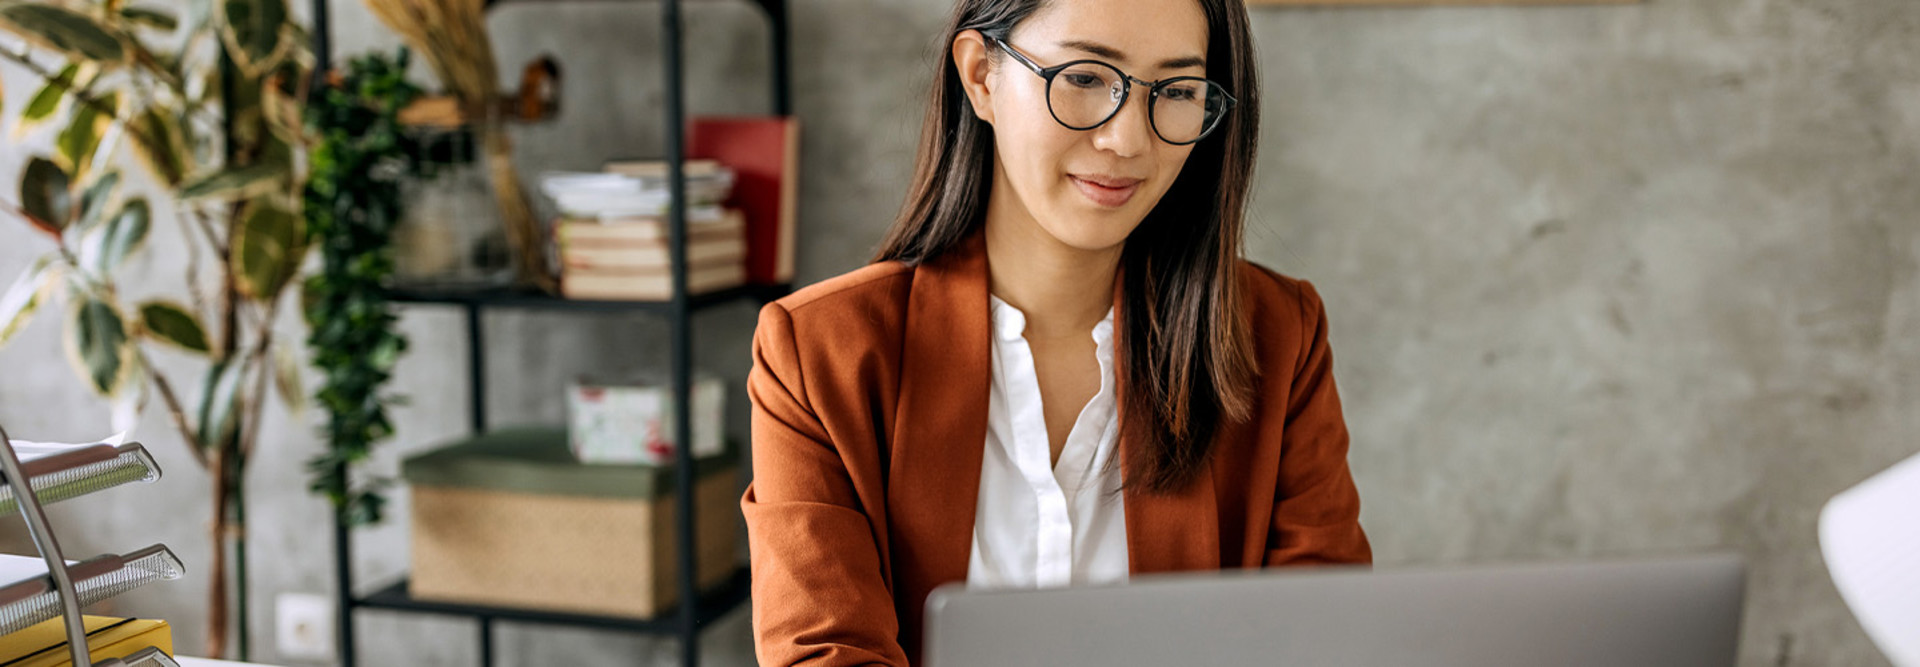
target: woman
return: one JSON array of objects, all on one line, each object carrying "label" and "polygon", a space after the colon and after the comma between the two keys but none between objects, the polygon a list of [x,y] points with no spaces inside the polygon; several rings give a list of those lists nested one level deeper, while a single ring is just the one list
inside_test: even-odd
[{"label": "woman", "polygon": [[948,32],[951,56],[936,78],[911,196],[873,264],[782,298],[761,311],[750,379],[755,480],[743,499],[752,553],[754,622],[762,665],[908,664],[918,656],[924,598],[938,584],[1031,587],[1122,582],[1135,573],[1370,561],[1346,458],[1347,437],[1331,372],[1324,310],[1312,286],[1239,260],[1241,227],[1257,137],[1257,77],[1243,0],[960,0]]}]

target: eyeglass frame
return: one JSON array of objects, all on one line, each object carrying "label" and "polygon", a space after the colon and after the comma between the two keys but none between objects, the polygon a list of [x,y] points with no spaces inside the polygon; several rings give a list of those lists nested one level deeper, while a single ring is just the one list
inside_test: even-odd
[{"label": "eyeglass frame", "polygon": [[[1078,59],[1051,67],[1043,67],[1015,48],[1003,38],[982,33],[982,36],[1013,57],[1025,67],[1043,79],[1047,87],[1047,100],[1050,115],[1062,126],[1075,131],[1086,131],[1098,128],[1116,117],[1130,98],[1132,85],[1136,82],[1148,88],[1150,96],[1147,108],[1150,127],[1159,139],[1171,145],[1181,146],[1195,144],[1212,134],[1237,104],[1237,99],[1222,85],[1204,77],[1180,76],[1154,81],[1148,81],[1132,76],[1111,63],[1096,59]],[[1051,89],[1055,77],[1069,67],[1088,63],[1104,66],[1121,75],[1122,85],[1121,96],[1107,116],[1087,127],[1076,127],[1061,119],[1053,108]],[[1183,80],[1197,80],[1220,89],[1225,102],[1218,119],[1191,141],[1175,142],[1167,139],[1158,127],[1152,101],[1158,98],[1163,85]]]}]

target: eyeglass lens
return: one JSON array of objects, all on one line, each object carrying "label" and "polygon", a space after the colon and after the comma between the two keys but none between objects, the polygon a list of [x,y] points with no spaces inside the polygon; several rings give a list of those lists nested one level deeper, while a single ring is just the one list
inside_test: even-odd
[{"label": "eyeglass lens", "polygon": [[[1051,109],[1057,120],[1072,129],[1089,129],[1099,125],[1115,115],[1126,94],[1126,84],[1121,72],[1107,65],[1093,62],[1073,63],[1056,74],[1049,84],[1048,96]],[[1162,82],[1157,87],[1158,95],[1151,95],[1151,119],[1155,130],[1166,141],[1177,144],[1195,141],[1205,134],[1220,118],[1226,105],[1226,93],[1222,87],[1200,78],[1177,78]]]}]

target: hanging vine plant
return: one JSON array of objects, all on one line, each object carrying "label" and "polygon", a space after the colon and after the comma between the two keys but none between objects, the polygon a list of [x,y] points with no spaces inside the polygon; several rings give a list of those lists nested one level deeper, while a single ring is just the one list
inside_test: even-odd
[{"label": "hanging vine plant", "polygon": [[398,119],[399,111],[422,93],[405,78],[410,53],[403,48],[394,59],[378,54],[356,58],[312,98],[307,111],[308,128],[319,141],[310,148],[310,174],[303,208],[312,243],[321,254],[321,270],[307,279],[304,292],[313,363],[325,376],[316,399],[330,416],[324,430],[329,448],[308,462],[313,492],[326,496],[348,524],[378,523],[383,517],[382,481],[353,483],[353,469],[368,458],[374,445],[394,434],[388,410],[396,398],[382,392],[408,342],[395,329],[397,318],[388,306],[385,284],[395,271],[391,237],[403,214],[402,182],[406,176],[417,173],[417,163]]}]

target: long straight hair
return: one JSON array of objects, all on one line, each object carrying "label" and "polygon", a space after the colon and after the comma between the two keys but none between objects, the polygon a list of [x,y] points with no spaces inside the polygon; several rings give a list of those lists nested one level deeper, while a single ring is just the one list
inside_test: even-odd
[{"label": "long straight hair", "polygon": [[[1257,145],[1259,109],[1256,64],[1244,0],[1197,0],[1206,16],[1209,32],[1207,77],[1223,85],[1240,102],[1221,127],[1195,145],[1178,177],[1125,243],[1120,264],[1119,352],[1124,372],[1119,382],[1121,432],[1140,446],[1131,448],[1128,484],[1159,493],[1181,491],[1205,466],[1222,419],[1246,420],[1252,410],[1255,374],[1250,327],[1237,277],[1245,209]],[[946,31],[939,56],[945,63],[935,76],[909,196],[873,260],[917,265],[946,254],[982,224],[992,183],[993,127],[973,114],[950,53],[955,37],[968,29],[1001,38],[1044,5],[1045,0],[959,0]]]}]

